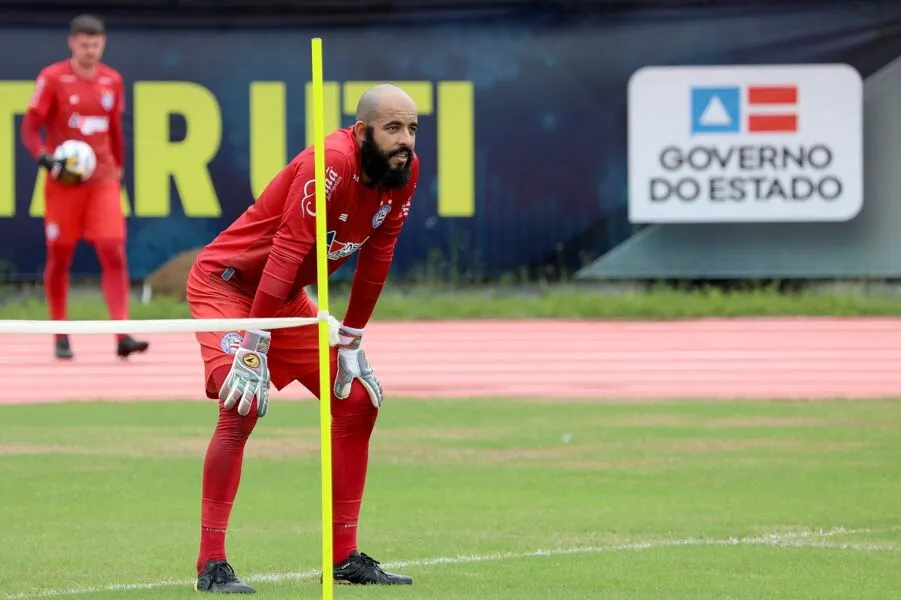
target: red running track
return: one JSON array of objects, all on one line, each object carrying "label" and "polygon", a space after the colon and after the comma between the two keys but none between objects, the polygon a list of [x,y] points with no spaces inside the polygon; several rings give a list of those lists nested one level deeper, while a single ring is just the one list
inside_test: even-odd
[{"label": "red running track", "polygon": [[[837,397],[868,398],[901,395],[901,319],[756,319],[664,322],[485,321],[370,324],[365,339],[366,349],[389,395],[443,397],[487,396],[632,400],[666,398],[772,398],[817,399]],[[62,363],[53,360],[50,336],[0,334],[0,366],[5,388],[0,403],[106,400],[202,399],[203,371],[193,334],[160,334],[147,336],[152,345],[148,353],[123,362],[114,357],[112,335],[72,336],[76,360]],[[273,395],[277,398],[312,398],[303,387],[296,383]]]}]

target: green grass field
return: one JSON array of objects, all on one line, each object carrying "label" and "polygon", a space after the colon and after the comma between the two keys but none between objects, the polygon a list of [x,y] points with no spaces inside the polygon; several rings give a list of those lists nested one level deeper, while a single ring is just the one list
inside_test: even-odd
[{"label": "green grass field", "polygon": [[[361,524],[361,549],[415,577],[412,588],[367,589],[335,587],[335,598],[472,599],[513,600],[582,599],[885,599],[901,597],[901,439],[901,401],[829,402],[607,403],[488,399],[467,401],[392,399],[385,405],[373,439],[369,483]],[[0,406],[0,599],[43,597],[157,599],[194,597],[191,582],[198,541],[200,466],[216,415],[213,403],[171,402]],[[319,598],[320,543],[318,408],[311,402],[276,404],[251,438],[229,540],[230,560],[264,598]]]},{"label": "green grass field", "polygon": [[[901,295],[869,294],[854,291],[782,293],[770,288],[729,292],[713,289],[694,291],[661,288],[646,292],[608,292],[588,286],[553,285],[544,289],[494,288],[434,288],[426,286],[403,289],[387,286],[374,311],[374,319],[385,320],[512,319],[546,318],[565,319],[666,319],[796,316],[901,316]],[[27,298],[10,291],[4,293],[0,287],[0,319],[47,320],[48,310],[39,291]],[[161,296],[146,304],[132,301],[131,319],[163,319],[190,318],[190,310],[185,303]],[[69,306],[69,318],[77,320],[107,319],[107,310],[98,289],[81,293]],[[330,309],[334,315],[344,315],[349,295],[340,288],[330,292]]]}]

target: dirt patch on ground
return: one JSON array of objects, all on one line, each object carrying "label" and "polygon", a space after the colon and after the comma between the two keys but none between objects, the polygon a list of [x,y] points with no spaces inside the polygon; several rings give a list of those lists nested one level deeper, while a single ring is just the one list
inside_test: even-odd
[{"label": "dirt patch on ground", "polygon": [[829,426],[852,426],[861,424],[850,420],[815,417],[743,416],[714,418],[678,414],[648,415],[637,415],[617,416],[609,418],[596,419],[597,424],[606,427],[629,426],[705,428],[723,429],[734,428],[793,428]]},{"label": "dirt patch on ground", "polygon": [[380,440],[435,440],[454,441],[484,439],[498,439],[510,433],[511,428],[495,427],[444,427],[438,426],[409,428],[393,428],[379,431],[376,425],[376,434]]},{"label": "dirt patch on ground", "polygon": [[564,461],[552,464],[555,469],[572,470],[605,471],[615,470],[616,471],[628,471],[632,472],[637,471],[661,469],[678,462],[670,458],[662,458],[660,459],[627,459],[608,461],[593,460],[571,461]]},{"label": "dirt patch on ground", "polygon": [[705,427],[728,428],[748,428],[763,427],[784,428],[834,426],[852,426],[861,424],[851,420],[843,419],[834,419],[818,417],[776,417],[756,416],[754,417],[734,417],[704,420],[702,424]]},{"label": "dirt patch on ground", "polygon": [[[0,444],[0,455],[47,455],[98,456],[132,458],[197,457],[204,457],[210,439],[158,438],[136,438],[127,442],[88,446],[41,444]],[[246,446],[245,456],[273,458],[318,456],[320,451],[318,440],[252,438]]]},{"label": "dirt patch on ground", "polygon": [[[659,398],[655,397],[639,398],[607,396],[599,397],[561,397],[550,394],[543,397],[528,396],[524,397],[501,397],[496,400],[503,401],[512,401],[518,404],[543,405],[555,405],[559,404],[568,405],[657,405],[680,404],[687,401],[683,398]],[[453,402],[456,398],[435,398],[439,400]],[[718,401],[718,403],[729,402],[729,400]]]},{"label": "dirt patch on ground", "polygon": [[156,448],[147,446],[143,444],[135,445],[125,443],[113,445],[91,446],[40,444],[0,444],[0,455],[52,455],[95,456],[137,458],[168,456],[175,454],[167,448]]},{"label": "dirt patch on ground", "polygon": [[521,466],[532,464],[547,466],[551,463],[566,460],[577,460],[585,456],[598,456],[598,446],[579,445],[571,444],[548,447],[476,448],[440,448],[419,445],[382,443],[373,448],[372,455],[377,460],[386,460],[398,464],[449,464],[490,466],[495,465],[512,465]]},{"label": "dirt patch on ground", "polygon": [[695,440],[685,440],[671,441],[659,445],[655,444],[655,448],[660,450],[687,453],[709,453],[732,452],[756,449],[772,449],[807,453],[830,452],[859,449],[868,446],[865,442],[850,441],[844,442],[810,442],[801,440],[779,439],[699,439]]},{"label": "dirt patch on ground", "polygon": [[251,439],[246,446],[245,457],[268,458],[291,458],[318,457],[321,451],[318,437],[311,439]]},{"label": "dirt patch on ground", "polygon": [[74,446],[61,446],[42,444],[19,444],[12,443],[8,444],[0,444],[0,455],[24,455],[65,454],[96,454],[96,452],[91,452],[92,449],[87,449]]},{"label": "dirt patch on ground", "polygon": [[[252,458],[277,458],[318,456],[320,452],[318,432],[315,436],[307,435],[299,435],[295,437],[279,437],[275,438],[251,435],[245,448],[245,457]],[[197,438],[172,438],[159,437],[139,440],[136,447],[147,449],[152,455],[161,456],[193,456],[200,457],[204,456],[210,441],[209,437]]]}]

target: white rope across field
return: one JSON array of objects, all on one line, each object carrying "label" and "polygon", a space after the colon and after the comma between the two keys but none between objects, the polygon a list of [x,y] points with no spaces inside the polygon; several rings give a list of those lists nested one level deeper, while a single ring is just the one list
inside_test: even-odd
[{"label": "white rope across field", "polygon": [[318,324],[322,320],[327,319],[329,323],[330,337],[337,336],[338,322],[327,313],[321,312],[317,317],[277,318],[207,319],[97,320],[78,320],[62,321],[40,320],[0,320],[0,334],[65,334],[78,335],[105,334],[174,333],[224,331],[242,331],[248,329],[258,329],[271,330]]}]

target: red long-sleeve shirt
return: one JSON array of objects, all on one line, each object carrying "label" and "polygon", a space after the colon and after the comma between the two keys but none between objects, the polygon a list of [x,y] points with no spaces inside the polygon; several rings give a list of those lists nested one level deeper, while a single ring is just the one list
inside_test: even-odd
[{"label": "red long-sleeve shirt", "polygon": [[[31,155],[37,159],[44,152],[53,153],[54,149],[64,141],[72,139],[83,140],[91,146],[96,156],[97,164],[94,174],[84,185],[99,184],[117,180],[124,163],[125,145],[121,118],[125,105],[123,79],[116,70],[106,65],[98,65],[94,76],[90,79],[84,79],[77,75],[69,59],[65,59],[47,66],[38,74],[34,91],[22,123],[20,134],[23,143]],[[41,127],[46,131],[46,139],[42,139]]]},{"label": "red long-sleeve shirt", "polygon": [[[288,298],[292,298],[317,280],[315,213],[315,179],[312,147],[302,152],[277,174],[252,206],[202,250],[197,259],[197,267],[207,274],[223,278],[254,299],[250,316],[254,318],[272,317],[279,306]],[[370,318],[385,282],[391,265],[398,236],[406,220],[419,175],[419,159],[413,153],[410,180],[404,188],[389,191],[363,184],[359,149],[351,127],[332,132],[325,141],[328,268],[330,276],[359,250],[359,258],[353,279],[348,307],[343,321],[346,326],[363,329]]]}]

